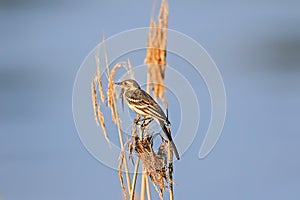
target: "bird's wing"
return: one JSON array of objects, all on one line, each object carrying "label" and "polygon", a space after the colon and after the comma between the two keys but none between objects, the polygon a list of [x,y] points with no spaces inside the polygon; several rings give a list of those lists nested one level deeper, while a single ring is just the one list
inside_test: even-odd
[{"label": "bird's wing", "polygon": [[133,106],[134,106],[138,109],[142,110],[147,115],[160,120],[166,121],[166,117],[160,106],[158,104],[148,93],[140,89],[138,89],[133,92],[134,93],[128,94],[127,92],[126,98],[128,102],[129,103]]}]

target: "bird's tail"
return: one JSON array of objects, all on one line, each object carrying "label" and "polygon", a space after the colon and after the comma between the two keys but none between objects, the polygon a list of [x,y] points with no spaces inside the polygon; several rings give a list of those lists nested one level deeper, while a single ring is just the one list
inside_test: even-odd
[{"label": "bird's tail", "polygon": [[180,161],[180,157],[178,151],[174,142],[173,141],[172,136],[171,138],[171,133],[169,127],[168,128],[162,120],[160,120],[159,123],[162,129],[170,142],[173,148],[174,153],[178,161],[179,159]]}]

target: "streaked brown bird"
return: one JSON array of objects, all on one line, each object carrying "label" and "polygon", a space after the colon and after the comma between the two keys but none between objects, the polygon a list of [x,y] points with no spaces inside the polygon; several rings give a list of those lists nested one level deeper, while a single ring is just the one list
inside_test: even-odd
[{"label": "streaked brown bird", "polygon": [[151,118],[155,120],[161,127],[168,139],[172,145],[174,153],[177,159],[179,160],[180,158],[179,154],[171,136],[170,128],[168,126],[170,123],[165,114],[157,102],[145,91],[141,89],[139,85],[135,80],[129,79],[127,80],[123,80],[125,81],[114,83],[121,86],[124,90],[124,96],[129,108],[139,115],[143,116],[145,118]]}]

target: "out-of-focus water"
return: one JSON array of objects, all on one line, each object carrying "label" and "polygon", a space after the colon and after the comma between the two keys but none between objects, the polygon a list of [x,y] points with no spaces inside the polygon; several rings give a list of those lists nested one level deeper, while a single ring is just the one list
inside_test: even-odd
[{"label": "out-of-focus water", "polygon": [[[204,46],[218,66],[224,80],[228,101],[228,109],[226,123],[220,140],[212,153],[204,160],[197,160],[198,152],[203,136],[197,137],[192,146],[175,165],[176,188],[175,193],[177,199],[300,199],[300,159],[299,155],[300,139],[300,14],[298,1],[254,1],[246,3],[232,0],[223,3],[199,1],[169,2],[169,27],[187,34]],[[128,29],[149,25],[152,1],[74,1],[6,1],[0,1],[0,199],[121,199],[121,190],[116,172],[100,164],[83,147],[76,132],[72,116],[72,88],[76,73],[83,59],[101,38],[104,32],[106,37]],[[203,131],[208,127],[199,127]]]}]

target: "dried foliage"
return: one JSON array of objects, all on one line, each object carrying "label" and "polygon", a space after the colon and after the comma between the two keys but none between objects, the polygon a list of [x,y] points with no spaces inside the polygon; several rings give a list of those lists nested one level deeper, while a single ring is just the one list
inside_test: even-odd
[{"label": "dried foliage", "polygon": [[162,0],[158,18],[158,23],[151,19],[149,32],[147,44],[147,50],[145,60],[145,62],[148,66],[147,89],[147,91],[153,90],[153,94],[155,98],[159,97],[162,101],[166,100],[164,98],[165,89],[164,82],[166,63],[166,41],[167,37],[168,15],[168,5],[166,0]]},{"label": "dried foliage", "polygon": [[129,199],[127,197],[126,189],[123,179],[123,175],[122,170],[124,162],[125,152],[121,152],[120,155],[120,159],[118,160],[120,160],[118,169],[118,173],[119,181],[120,181],[123,194],[123,198],[125,199]]},{"label": "dried foliage", "polygon": [[135,151],[138,155],[138,157],[142,160],[144,173],[146,173],[150,178],[153,184],[157,185],[159,187],[160,191],[162,191],[166,189],[166,183],[169,184],[170,180],[167,172],[168,161],[167,154],[168,156],[168,143],[161,137],[162,138],[162,142],[157,152],[154,151],[153,147],[153,143],[154,135],[146,135],[143,139],[136,135],[132,137],[132,143],[129,144],[129,149],[131,149]]},{"label": "dried foliage", "polygon": [[97,76],[97,82],[98,90],[100,94],[100,98],[102,103],[104,103],[105,96],[104,95],[102,84],[102,82],[100,74],[100,62],[99,53],[98,56],[95,56],[96,65],[97,69],[97,73],[96,78]]},{"label": "dried foliage", "polygon": [[[110,71],[109,69],[107,56],[105,51],[106,62],[106,66],[108,79],[107,93],[107,104],[111,111],[112,120],[117,126],[119,138],[121,149],[121,154],[125,152],[124,147],[123,137],[122,135],[120,121],[117,108],[116,101],[116,92],[114,86],[114,77],[116,72],[118,68],[123,67],[127,70],[128,68],[128,64],[123,62],[124,63],[117,63]],[[100,109],[100,104],[104,101],[105,98],[102,86],[100,71],[100,60],[96,57],[97,72],[92,81],[91,87],[92,91],[92,98],[94,110],[94,113],[97,124],[100,122],[102,128],[104,132],[104,135],[109,144],[108,135],[105,126],[105,121],[102,113]],[[131,189],[130,184],[131,183],[130,178],[126,156],[120,156],[119,175],[120,182],[122,187],[123,191],[124,198],[126,198],[128,194],[124,190],[125,186],[123,180],[122,169],[124,169],[126,178],[126,183],[128,192],[129,194]],[[103,97],[103,101],[102,100]]]},{"label": "dried foliage", "polygon": [[[132,123],[132,136],[127,143],[129,145],[124,145],[124,142],[121,129],[120,120],[116,103],[117,95],[115,88],[115,77],[119,68],[124,68],[128,74],[129,78],[134,79],[134,75],[130,61],[117,63],[110,70],[106,52],[105,52],[106,73],[108,80],[106,98],[103,88],[100,72],[100,61],[99,57],[95,57],[97,71],[91,83],[92,99],[94,111],[95,119],[98,125],[100,124],[103,130],[105,138],[109,144],[108,134],[106,130],[105,121],[108,118],[104,118],[100,108],[100,103],[104,104],[105,97],[107,100],[107,105],[111,111],[111,121],[116,124],[120,142],[121,150],[119,160],[118,175],[120,182],[124,199],[134,200],[136,198],[135,191],[138,174],[138,169],[141,162],[143,170],[141,180],[141,190],[140,199],[145,199],[146,192],[148,200],[152,199],[151,198],[149,179],[157,192],[160,199],[163,199],[163,192],[168,189],[170,193],[170,199],[173,199],[173,170],[172,145],[163,138],[159,133],[154,135],[149,133],[151,128],[146,120],[141,124],[137,123],[139,116]],[[145,61],[148,65],[147,82],[147,91],[152,90],[154,98],[160,98],[167,106],[167,102],[164,98],[165,88],[164,82],[166,63],[166,30],[168,22],[168,6],[166,0],[162,0],[157,23],[152,19],[150,23],[150,27],[147,44],[147,49]],[[157,150],[153,150],[153,140],[157,138],[156,135],[160,135],[161,143]],[[135,170],[131,178],[128,168],[128,159],[131,159],[133,164],[135,164]],[[123,91],[121,90],[120,98],[123,98]],[[126,180],[124,182],[124,173]]]},{"label": "dried foliage", "polygon": [[[109,145],[110,145],[110,143],[106,128],[103,114],[101,111],[100,107],[100,103],[98,100],[98,93],[100,93],[100,97],[102,102],[102,97],[104,102],[104,94],[102,90],[102,86],[100,74],[100,73],[94,76],[94,77],[91,84],[92,96],[93,105],[95,120],[98,126],[100,124],[102,129],[104,133],[105,138]],[[102,91],[102,96],[101,94]]]},{"label": "dried foliage", "polygon": [[116,94],[114,82],[114,77],[116,72],[118,68],[123,67],[126,69],[126,63],[117,63],[112,69],[110,73],[109,74],[108,88],[107,93],[107,103],[109,108],[111,108],[112,116],[112,121],[116,123],[117,123],[117,112],[115,104]]}]

